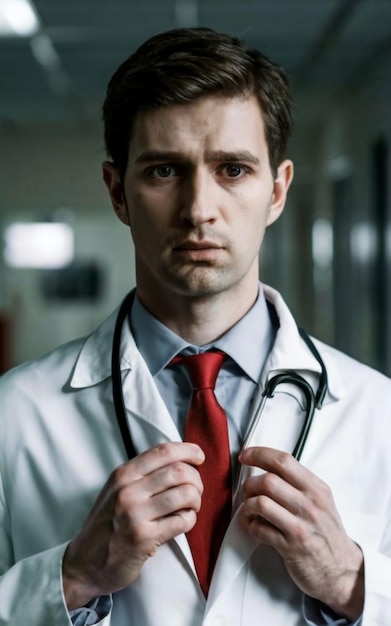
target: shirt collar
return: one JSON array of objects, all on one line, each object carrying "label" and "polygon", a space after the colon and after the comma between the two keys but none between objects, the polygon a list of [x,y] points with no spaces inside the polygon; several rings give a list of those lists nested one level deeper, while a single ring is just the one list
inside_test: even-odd
[{"label": "shirt collar", "polygon": [[200,348],[187,342],[164,325],[147,311],[136,295],[131,312],[130,321],[136,344],[153,376],[159,373],[171,360],[177,354],[183,351],[196,353],[211,348],[217,348],[223,351],[237,363],[240,367],[254,382],[258,382],[265,362],[273,343],[275,333],[272,325],[261,285],[260,284],[257,300],[247,314],[242,318],[226,333],[216,341]]},{"label": "shirt collar", "polygon": [[[258,382],[263,369],[265,373],[283,369],[293,369],[300,372],[320,372],[320,365],[302,341],[291,313],[279,293],[270,287],[263,285],[260,296],[245,318],[241,320],[214,345],[228,352],[249,376]],[[118,309],[94,332],[84,341],[78,354],[69,382],[72,388],[89,387],[111,376],[111,349],[113,333]],[[268,335],[264,328],[265,324],[271,324],[269,316],[261,324],[258,315],[265,311],[265,299],[273,306],[280,321],[280,325],[273,345],[264,368],[263,363],[264,355],[252,348],[256,341],[252,342],[251,333],[256,337],[263,336],[267,342]],[[335,399],[343,396],[344,386],[339,369],[338,353],[333,349],[320,343],[316,342],[322,353],[328,374],[329,396]],[[120,354],[120,366],[122,370],[132,370],[141,364],[145,364],[145,358],[141,356],[128,324],[123,324]],[[233,349],[224,344],[231,333],[241,337],[241,326],[247,326],[247,316],[250,316],[251,328],[246,344],[238,345],[236,341]],[[178,347],[174,352],[161,357],[161,367],[187,343],[175,334]],[[160,348],[156,347],[150,336],[145,339],[157,354]],[[262,307],[258,314],[258,307]],[[257,344],[263,341],[258,339]]]}]

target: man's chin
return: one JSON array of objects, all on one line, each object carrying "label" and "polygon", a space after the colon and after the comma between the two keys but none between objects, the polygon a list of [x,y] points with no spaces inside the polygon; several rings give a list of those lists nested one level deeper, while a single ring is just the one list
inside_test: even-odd
[{"label": "man's chin", "polygon": [[223,272],[217,272],[214,270],[210,270],[203,272],[194,272],[190,275],[184,276],[172,276],[170,282],[175,291],[179,294],[190,297],[204,297],[216,295],[230,287],[229,282]]}]

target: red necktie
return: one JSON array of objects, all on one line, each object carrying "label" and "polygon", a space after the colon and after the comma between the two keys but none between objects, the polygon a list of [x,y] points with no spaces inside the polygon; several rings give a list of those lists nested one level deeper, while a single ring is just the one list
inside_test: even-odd
[{"label": "red necktie", "polygon": [[176,356],[173,361],[182,363],[186,366],[192,382],[193,390],[185,427],[185,441],[197,443],[205,453],[205,462],[198,468],[204,487],[201,508],[197,516],[197,522],[187,535],[200,584],[205,596],[207,596],[214,567],[225,532],[230,520],[232,499],[230,452],[226,414],[217,401],[214,391],[217,376],[226,355],[219,351],[187,356]]}]

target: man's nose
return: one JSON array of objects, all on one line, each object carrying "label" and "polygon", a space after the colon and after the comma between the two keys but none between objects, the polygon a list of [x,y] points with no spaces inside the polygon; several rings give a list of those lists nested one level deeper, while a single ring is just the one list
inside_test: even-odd
[{"label": "man's nose", "polygon": [[211,173],[203,170],[193,172],[187,176],[183,183],[181,198],[181,203],[180,218],[196,226],[208,222],[214,222],[218,214],[218,186]]}]

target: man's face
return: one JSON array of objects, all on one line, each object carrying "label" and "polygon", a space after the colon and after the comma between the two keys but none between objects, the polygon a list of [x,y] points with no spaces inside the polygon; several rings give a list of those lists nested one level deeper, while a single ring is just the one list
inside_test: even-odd
[{"label": "man's face", "polygon": [[148,293],[193,297],[210,296],[229,290],[241,294],[244,289],[253,289],[258,279],[258,254],[265,230],[281,213],[292,174],[292,164],[286,160],[280,167],[275,181],[270,167],[261,111],[255,98],[227,98],[208,96],[191,103],[164,107],[155,111],[142,113],[137,116],[130,145],[128,164],[122,189],[115,169],[105,163],[104,172],[116,211],[121,220],[130,225],[136,252],[136,277],[140,295]]}]

